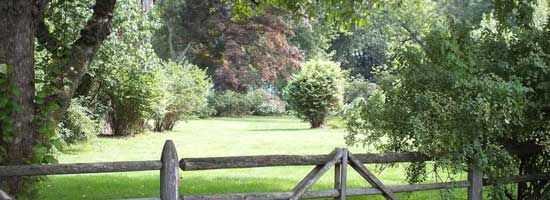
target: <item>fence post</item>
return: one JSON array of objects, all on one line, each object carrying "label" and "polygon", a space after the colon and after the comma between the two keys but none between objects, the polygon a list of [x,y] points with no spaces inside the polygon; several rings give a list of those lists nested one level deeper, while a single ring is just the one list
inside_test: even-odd
[{"label": "fence post", "polygon": [[[334,167],[335,171],[334,172],[334,189],[339,190],[340,190],[342,178],[341,175],[341,169],[342,165],[340,164],[336,164]],[[337,197],[333,198],[335,199],[335,200],[339,198]]]},{"label": "fence post", "polygon": [[160,173],[160,200],[177,200],[178,198],[179,174],[179,170],[177,153],[174,144],[172,140],[167,140],[164,145],[162,154],[161,159],[162,163],[162,167]]},{"label": "fence post", "polygon": [[347,175],[348,155],[348,150],[347,148],[343,148],[343,154],[339,164],[335,164],[334,188],[335,189],[339,191],[339,195],[338,197],[334,197],[335,200],[345,200],[346,198],[346,194],[347,188],[346,190],[347,182]]},{"label": "fence post", "polygon": [[472,163],[469,167],[468,176],[468,181],[470,185],[468,189],[468,200],[482,200],[483,198],[482,192],[483,190],[483,183],[482,179],[483,175],[481,169]]},{"label": "fence post", "polygon": [[340,171],[339,175],[340,177],[338,188],[335,188],[340,191],[340,196],[334,199],[344,200],[346,199],[347,185],[347,175],[348,155],[348,150],[349,149],[345,148],[343,150],[343,155],[341,161]]}]

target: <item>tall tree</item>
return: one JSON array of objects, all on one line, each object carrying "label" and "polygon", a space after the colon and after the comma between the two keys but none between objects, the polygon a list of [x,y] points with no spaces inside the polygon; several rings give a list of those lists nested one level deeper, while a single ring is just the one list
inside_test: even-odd
[{"label": "tall tree", "polygon": [[[71,99],[97,49],[111,31],[111,22],[116,0],[97,0],[93,8],[93,13],[77,39],[66,49],[57,42],[61,39],[50,36],[50,28],[44,18],[49,4],[49,0],[1,0],[0,5],[0,65],[5,66],[7,75],[4,87],[11,87],[17,90],[1,97],[13,102],[17,105],[17,109],[5,117],[11,118],[13,123],[1,125],[0,136],[2,141],[1,164],[23,164],[45,162],[45,149],[48,149],[48,141],[50,137],[52,125],[59,121],[68,108]],[[46,49],[55,55],[57,67],[43,70],[52,78],[45,84],[49,89],[42,94],[36,95],[35,72],[35,39]],[[20,192],[24,187],[25,183],[21,177],[9,177],[7,181],[8,191],[13,194]]]},{"label": "tall tree", "polygon": [[375,68],[380,67],[388,63],[389,58],[388,53],[388,42],[383,34],[361,28],[355,30],[350,33],[342,33],[333,41],[329,50],[334,51],[333,59],[340,62],[343,68],[349,70],[352,75],[359,75],[368,80],[374,80],[374,72]]},{"label": "tall tree", "polygon": [[[433,157],[438,168],[444,168],[451,172],[459,173],[470,168],[482,169],[485,176],[492,179],[504,176],[545,173],[550,172],[550,137],[550,108],[549,104],[550,90],[550,45],[547,38],[550,33],[547,1],[529,2],[495,1],[493,14],[487,13],[482,23],[472,27],[468,20],[458,21],[452,19],[448,22],[435,24],[430,32],[421,39],[426,43],[421,47],[402,48],[397,54],[396,67],[380,77],[381,90],[351,110],[348,122],[348,142],[371,144],[384,151],[419,151]],[[550,182],[543,180],[526,183],[520,183],[515,191],[517,199],[546,199],[550,197]],[[502,187],[494,187],[490,194],[493,199],[510,198],[514,192]],[[421,180],[426,171],[425,166],[412,165],[409,175],[413,175],[412,180]]]},{"label": "tall tree", "polygon": [[[183,62],[188,51],[191,46],[191,43],[183,44],[180,42],[176,41],[176,34],[182,32],[182,21],[185,21],[180,14],[180,12],[183,8],[184,10],[185,0],[161,0],[156,3],[157,7],[161,14],[161,19],[163,20],[162,27],[156,33],[153,39],[153,43],[155,48],[155,52],[162,58],[166,60],[170,60],[181,63]],[[184,47],[180,46],[183,45]]]},{"label": "tall tree", "polygon": [[[234,9],[224,1],[216,0],[201,1],[195,0],[187,0],[180,11],[178,19],[183,19],[170,26],[178,28],[169,40],[174,43],[175,52],[185,52],[187,57],[193,63],[206,68],[213,77],[216,89],[221,90],[227,89],[242,92],[259,85],[263,82],[273,82],[279,79],[287,79],[292,71],[298,68],[300,63],[303,59],[303,55],[298,49],[287,42],[287,35],[293,34],[289,26],[282,17],[283,11],[270,9],[261,14],[242,19],[234,19],[232,13]],[[167,14],[163,18],[170,18]]]}]

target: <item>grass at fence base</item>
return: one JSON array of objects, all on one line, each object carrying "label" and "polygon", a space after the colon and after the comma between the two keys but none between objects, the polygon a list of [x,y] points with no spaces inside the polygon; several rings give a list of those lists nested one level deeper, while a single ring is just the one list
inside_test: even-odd
[{"label": "grass at fence base", "polygon": [[[327,154],[336,147],[344,147],[344,131],[340,129],[308,129],[308,125],[294,118],[286,117],[251,117],[247,118],[219,118],[204,120],[195,120],[179,124],[173,132],[147,134],[129,138],[99,138],[89,144],[72,147],[71,153],[59,154],[60,163],[119,161],[159,159],[164,141],[168,139],[173,139],[180,157],[194,157],[281,154]],[[50,200],[103,199],[137,198],[159,196],[159,171],[139,172],[100,174],[51,176],[39,184],[38,199]],[[181,172],[182,181],[180,194],[204,194],[289,191],[302,179],[313,166],[305,167],[279,167]],[[404,165],[375,172],[385,185],[405,184]],[[440,199],[440,191],[425,191],[398,195],[403,199]],[[348,168],[350,175],[348,179],[348,188],[369,186],[352,169]],[[314,186],[313,190],[330,189],[333,185],[333,169]],[[374,152],[373,150],[359,147],[351,147],[350,151],[355,153]],[[458,199],[465,199],[465,189],[453,191]],[[370,170],[374,170],[377,166],[369,165]],[[354,199],[365,199],[365,197],[355,197]],[[376,199],[383,199],[379,195]],[[367,199],[373,199],[371,195]]]}]

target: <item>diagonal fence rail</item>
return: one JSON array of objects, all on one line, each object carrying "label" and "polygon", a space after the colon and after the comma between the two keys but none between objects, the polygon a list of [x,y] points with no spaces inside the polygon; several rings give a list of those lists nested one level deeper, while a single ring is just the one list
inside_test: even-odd
[{"label": "diagonal fence rail", "polygon": [[[399,153],[367,154],[353,154],[346,149],[335,149],[330,155],[276,155],[190,158],[178,159],[175,147],[171,140],[166,140],[160,160],[144,161],[116,162],[40,165],[22,165],[0,166],[0,178],[8,176],[26,176],[95,173],[143,171],[155,170],[160,172],[161,181],[159,197],[135,199],[134,200],[228,200],[276,200],[324,198],[344,199],[348,196],[381,195],[388,199],[397,199],[395,193],[458,188],[469,188],[469,199],[476,200],[481,198],[482,186],[491,185],[498,183],[515,183],[550,180],[550,173],[544,174],[536,174],[507,177],[496,180],[483,180],[481,171],[470,170],[468,181],[463,181],[423,184],[391,185],[385,185],[366,168],[363,164],[386,163],[413,162],[431,161],[429,157],[422,154],[413,152]],[[186,171],[241,168],[272,167],[276,166],[315,166],[309,174],[305,176],[292,191],[286,192],[254,193],[238,193],[214,195],[190,195],[178,196],[178,190],[181,178],[179,174],[180,169]],[[347,168],[348,164],[373,186],[370,188],[347,188]],[[334,168],[334,190],[309,191],[310,187],[324,174],[332,168]],[[16,200],[7,194],[0,190],[0,200]]]}]

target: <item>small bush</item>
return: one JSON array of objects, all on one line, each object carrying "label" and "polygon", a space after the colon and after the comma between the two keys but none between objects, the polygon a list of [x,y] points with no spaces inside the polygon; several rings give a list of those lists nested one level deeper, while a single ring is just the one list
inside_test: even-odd
[{"label": "small bush", "polygon": [[211,93],[208,98],[208,103],[211,108],[215,111],[213,116],[242,116],[251,114],[251,108],[253,107],[247,99],[245,94],[241,94],[233,91],[226,91],[222,93]]},{"label": "small bush", "polygon": [[286,110],[286,102],[285,102],[280,98],[276,95],[268,93],[263,90],[257,90],[256,92],[261,94],[262,99],[261,103],[254,108],[254,115],[263,116],[268,116],[281,115],[285,114]]},{"label": "small bush", "polygon": [[365,99],[369,97],[377,88],[376,84],[368,81],[361,77],[353,77],[348,80],[345,88],[344,99],[344,104],[348,104],[352,103],[355,99],[359,98],[363,98]]},{"label": "small bush", "polygon": [[78,99],[72,101],[70,106],[67,112],[62,121],[57,128],[57,132],[63,141],[68,144],[72,144],[88,140],[96,136],[100,130],[100,125],[89,116],[91,112],[80,104]]},{"label": "small bush", "polygon": [[154,131],[172,130],[177,121],[191,118],[195,116],[203,115],[207,107],[207,100],[208,90],[213,86],[205,71],[192,64],[179,65],[175,63],[169,62],[164,64],[164,69],[158,77],[162,80],[157,81],[157,91],[161,91],[153,106],[153,117],[155,121]]},{"label": "small bush", "polygon": [[307,121],[311,124],[311,128],[318,128],[323,126],[327,117],[331,111],[336,111],[342,105],[346,73],[340,69],[339,64],[329,61],[313,60],[307,62],[299,73],[292,78],[285,90],[285,92],[292,110],[296,113],[297,116]]},{"label": "small bush", "polygon": [[110,104],[110,111],[108,112],[107,121],[111,128],[113,135],[118,136],[129,136],[142,133],[145,131],[145,120],[153,110],[153,106],[157,98],[159,93],[155,87],[156,74],[150,71],[154,70],[144,69],[142,66],[129,64],[128,66],[118,69],[113,72],[114,76],[119,77],[115,80],[110,82],[105,91],[108,97]]},{"label": "small bush", "polygon": [[346,128],[346,122],[342,116],[338,115],[334,115],[334,116],[329,117],[326,123],[327,126],[331,128],[336,129]]},{"label": "small bush", "polygon": [[209,96],[208,101],[209,107],[211,107],[215,116],[234,116],[257,115],[263,116],[274,115],[280,115],[285,113],[286,103],[277,96],[269,93],[264,90],[258,89],[245,94],[230,91],[226,91],[222,93],[213,93]]}]

